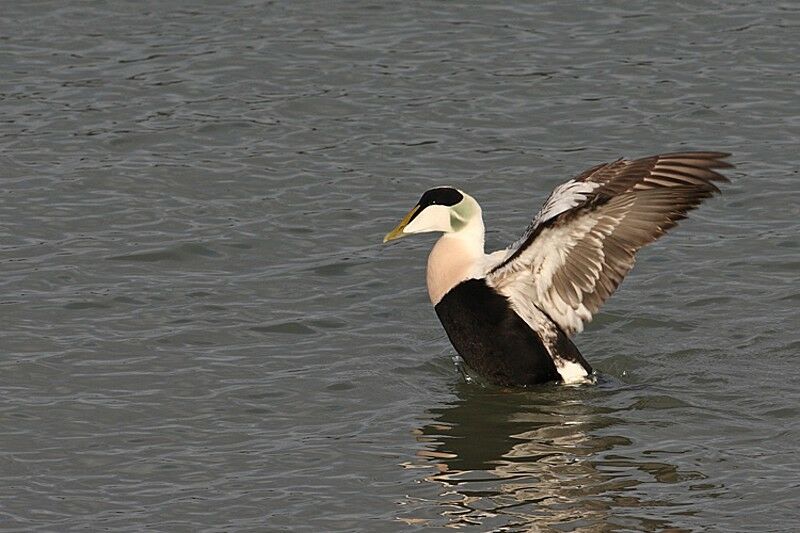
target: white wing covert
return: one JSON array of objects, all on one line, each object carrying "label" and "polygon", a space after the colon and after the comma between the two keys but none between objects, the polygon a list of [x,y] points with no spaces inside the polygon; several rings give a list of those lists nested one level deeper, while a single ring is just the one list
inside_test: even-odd
[{"label": "white wing covert", "polygon": [[643,246],[657,239],[703,201],[720,190],[712,182],[728,180],[714,170],[733,166],[723,160],[728,154],[716,152],[687,152],[659,155],[630,161],[622,159],[595,167],[555,188],[521,239],[506,250],[505,258],[490,270],[486,277],[487,283],[506,296],[517,311],[527,320],[531,304],[546,314],[569,335],[578,333],[616,289],[635,262],[635,253]]}]

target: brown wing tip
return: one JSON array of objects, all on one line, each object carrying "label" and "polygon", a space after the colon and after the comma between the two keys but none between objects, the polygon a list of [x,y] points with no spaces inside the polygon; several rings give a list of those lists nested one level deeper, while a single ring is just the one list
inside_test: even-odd
[{"label": "brown wing tip", "polygon": [[735,168],[734,164],[723,160],[733,155],[727,152],[707,151],[688,151],[686,152],[679,152],[665,153],[654,156],[661,161],[668,160],[680,160],[691,161],[698,166],[706,168]]},{"label": "brown wing tip", "polygon": [[729,178],[717,171],[723,169],[735,168],[733,164],[723,159],[730,157],[731,153],[712,151],[689,151],[683,152],[666,153],[655,156],[656,160],[656,166],[672,167],[677,170],[681,168],[699,170],[703,175],[696,175],[703,180],[709,188],[716,193],[720,193],[719,189],[711,182],[730,182]]}]

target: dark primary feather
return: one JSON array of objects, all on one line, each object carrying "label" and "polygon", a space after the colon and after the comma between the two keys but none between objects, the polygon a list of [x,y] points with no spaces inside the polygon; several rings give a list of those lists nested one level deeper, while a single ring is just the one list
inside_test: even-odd
[{"label": "dark primary feather", "polygon": [[708,189],[714,192],[720,192],[713,181],[730,181],[714,169],[731,168],[731,164],[722,160],[731,154],[720,152],[683,152],[657,155],[630,161],[621,159],[611,163],[599,165],[576,177],[575,181],[597,182],[603,185],[595,193],[613,196],[632,190],[643,190],[661,187],[694,187]]},{"label": "dark primary feather", "polygon": [[719,191],[715,183],[729,180],[715,170],[733,166],[721,159],[729,155],[719,152],[685,152],[659,155],[630,161],[622,160],[596,166],[556,188],[522,238],[510,248],[507,258],[489,272],[486,281],[511,298],[529,298],[568,333],[578,332],[618,286],[635,262],[635,253],[643,246],[659,238],[705,199]]}]

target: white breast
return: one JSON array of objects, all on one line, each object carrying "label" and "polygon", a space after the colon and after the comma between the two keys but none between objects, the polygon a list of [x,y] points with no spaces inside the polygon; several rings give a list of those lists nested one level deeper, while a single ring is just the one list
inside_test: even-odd
[{"label": "white breast", "polygon": [[429,256],[427,266],[427,286],[430,300],[434,306],[442,299],[445,294],[461,282],[481,275],[480,268],[482,264],[481,258],[475,256],[474,247],[463,239],[455,237],[451,234],[445,234],[435,244]]}]

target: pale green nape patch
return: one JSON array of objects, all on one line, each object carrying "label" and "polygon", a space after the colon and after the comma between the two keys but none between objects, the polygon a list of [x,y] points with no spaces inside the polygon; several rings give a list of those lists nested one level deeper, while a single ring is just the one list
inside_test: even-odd
[{"label": "pale green nape patch", "polygon": [[450,209],[450,223],[453,231],[459,231],[464,228],[474,215],[476,211],[470,201],[469,203],[466,198]]}]

